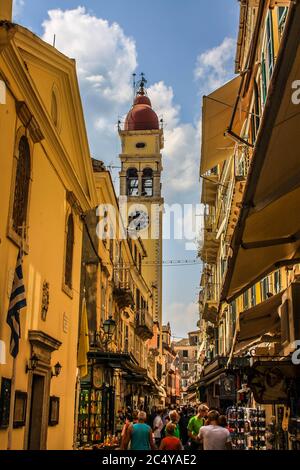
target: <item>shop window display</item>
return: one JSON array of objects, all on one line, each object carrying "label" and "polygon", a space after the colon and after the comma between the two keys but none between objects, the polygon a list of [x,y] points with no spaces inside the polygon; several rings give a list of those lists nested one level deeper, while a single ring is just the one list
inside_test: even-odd
[{"label": "shop window display", "polygon": [[79,404],[78,423],[77,442],[79,447],[103,445],[105,443],[109,443],[113,440],[114,428],[114,398],[115,396],[114,387],[102,382],[101,385],[96,379],[95,368],[93,376],[95,380],[82,382],[80,391]]},{"label": "shop window display", "polygon": [[232,431],[232,438],[233,448],[239,450],[266,450],[266,423],[265,410],[258,408],[230,407],[227,411],[227,416],[228,424]]}]

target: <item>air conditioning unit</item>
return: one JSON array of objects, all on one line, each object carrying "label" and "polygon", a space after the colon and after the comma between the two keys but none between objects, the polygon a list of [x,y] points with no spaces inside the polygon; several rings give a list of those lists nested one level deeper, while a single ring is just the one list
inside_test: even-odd
[{"label": "air conditioning unit", "polygon": [[283,295],[282,300],[282,304],[279,309],[279,312],[281,320],[281,343],[284,350],[285,355],[290,353],[290,352],[294,351],[294,343],[296,340],[300,340],[300,283],[295,282],[291,284]]}]

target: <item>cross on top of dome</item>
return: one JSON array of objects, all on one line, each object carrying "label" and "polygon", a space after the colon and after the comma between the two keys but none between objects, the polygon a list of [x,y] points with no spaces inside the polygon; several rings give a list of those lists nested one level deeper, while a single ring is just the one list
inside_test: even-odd
[{"label": "cross on top of dome", "polygon": [[133,131],[140,130],[155,130],[159,129],[159,123],[157,115],[152,108],[151,102],[147,94],[145,87],[147,83],[144,73],[141,73],[141,78],[136,84],[135,79],[136,74],[133,74],[134,81],[133,82],[135,92],[135,96],[132,108],[127,115],[125,123],[125,130]]}]

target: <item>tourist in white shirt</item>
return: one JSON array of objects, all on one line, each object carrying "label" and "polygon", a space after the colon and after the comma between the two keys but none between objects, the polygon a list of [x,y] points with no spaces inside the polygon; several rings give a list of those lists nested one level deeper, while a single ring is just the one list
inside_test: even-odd
[{"label": "tourist in white shirt", "polygon": [[157,414],[154,419],[153,424],[153,432],[156,445],[159,448],[162,436],[161,437],[161,432],[164,426],[162,418],[163,410],[158,410]]},{"label": "tourist in white shirt", "polygon": [[210,411],[207,416],[207,425],[201,427],[198,436],[199,440],[203,443],[203,450],[232,450],[231,438],[230,433],[227,428],[221,427],[218,423],[219,413],[216,411]]}]

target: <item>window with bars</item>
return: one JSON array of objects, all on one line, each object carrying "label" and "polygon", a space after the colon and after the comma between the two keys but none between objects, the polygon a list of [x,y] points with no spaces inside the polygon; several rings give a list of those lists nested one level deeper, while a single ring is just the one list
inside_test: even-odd
[{"label": "window with bars", "polygon": [[276,294],[280,292],[282,288],[281,285],[281,274],[280,270],[279,270],[274,273],[274,284],[275,292]]},{"label": "window with bars", "polygon": [[263,279],[260,284],[261,288],[261,300],[263,301],[267,299],[268,298],[269,290],[269,281],[268,277],[267,277]]},{"label": "window with bars", "polygon": [[15,187],[12,220],[13,230],[20,236],[26,237],[26,225],[29,193],[30,175],[31,170],[30,151],[28,140],[26,136],[22,136],[19,142],[18,151],[18,158],[16,172]]},{"label": "window with bars", "polygon": [[256,289],[255,285],[251,287],[251,305],[252,307],[256,305]]},{"label": "window with bars", "polygon": [[151,168],[146,168],[143,170],[142,179],[142,196],[144,196],[151,197],[153,194],[153,172]]},{"label": "window with bars", "polygon": [[74,223],[73,216],[71,213],[68,218],[67,227],[66,247],[65,262],[65,285],[71,289],[72,287],[72,279],[73,259],[74,237]]},{"label": "window with bars", "polygon": [[136,168],[131,168],[127,170],[127,195],[130,196],[138,196],[139,191],[138,190],[138,173]]},{"label": "window with bars", "polygon": [[262,93],[263,103],[265,104],[267,96],[268,87],[273,73],[275,61],[274,48],[273,23],[271,10],[268,14],[266,24],[266,29],[264,45],[262,53],[261,63],[262,71]]},{"label": "window with bars", "polygon": [[281,40],[283,34],[286,21],[288,12],[288,7],[278,7],[278,18],[279,36]]},{"label": "window with bars", "polygon": [[243,293],[243,306],[244,310],[248,309],[249,307],[249,292],[248,290]]}]

